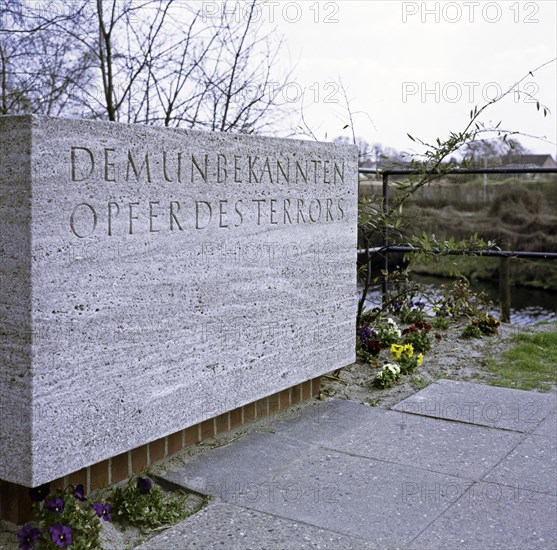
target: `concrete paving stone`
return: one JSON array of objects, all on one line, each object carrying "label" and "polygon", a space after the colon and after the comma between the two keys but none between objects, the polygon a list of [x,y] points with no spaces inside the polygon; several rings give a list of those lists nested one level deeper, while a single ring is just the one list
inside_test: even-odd
[{"label": "concrete paving stone", "polygon": [[530,435],[484,478],[484,481],[495,482],[518,488],[557,495],[557,439],[543,436]]},{"label": "concrete paving stone", "polygon": [[[457,422],[393,410],[386,411],[351,402],[335,400],[304,411],[290,422],[273,422],[263,431],[252,433],[225,446],[209,450],[176,471],[162,476],[179,484],[211,495],[231,507],[221,511],[228,519],[215,528],[212,507],[176,527],[150,548],[182,547],[186,548],[350,548],[413,549],[446,548],[553,548],[557,540],[557,504],[554,471],[556,438]],[[532,429],[549,431],[553,407],[538,403],[538,394],[530,394],[540,417]],[[180,545],[191,532],[187,522],[193,522],[194,534],[189,545]],[[500,388],[489,388],[500,399]],[[306,528],[314,545],[306,542]],[[528,402],[518,395],[520,407]],[[480,483],[472,481],[488,473]],[[524,421],[520,428],[531,427]]]},{"label": "concrete paving stone", "polygon": [[487,473],[522,440],[524,435],[487,427],[454,422],[397,411],[387,411],[344,400],[333,400],[304,410],[303,414],[288,421],[273,424],[273,430],[280,434],[299,441],[322,445],[328,448],[361,456],[405,464],[468,478],[474,480],[479,480]]},{"label": "concrete paving stone", "polygon": [[314,444],[325,444],[345,433],[358,429],[366,422],[376,422],[379,409],[348,400],[335,399],[324,402],[317,402],[305,407],[289,418],[273,423],[272,430],[283,435],[297,440]]},{"label": "concrete paving stone", "polygon": [[[235,467],[242,458],[237,452],[232,458],[229,453],[219,453],[219,459],[206,466],[206,460],[195,461],[181,470],[178,475],[164,476],[189,488],[192,484],[187,475],[193,475],[195,483],[203,485],[207,492],[231,504],[235,504],[366,540],[381,548],[404,546],[451,504],[445,497],[446,490],[464,492],[471,482],[464,479],[401,465],[345,454],[316,447],[301,449],[298,457],[292,461],[290,456],[280,456],[280,446],[275,446],[276,460],[283,463],[283,469],[246,471],[243,480],[239,480]],[[435,492],[439,495],[435,503],[424,506],[414,496],[423,489]],[[249,464],[251,456],[256,457],[261,441],[243,445],[243,461]],[[276,440],[284,440],[281,436],[275,435]]]},{"label": "concrete paving stone", "polygon": [[376,549],[375,545],[364,540],[343,535],[302,523],[284,519],[276,516],[221,502],[213,502],[208,507],[169,530],[158,535],[139,546],[137,550],[189,549],[266,550],[288,549],[293,550],[333,550]]},{"label": "concrete paving stone", "polygon": [[518,491],[514,488],[492,483],[479,483],[474,485],[464,494],[442,515],[430,525],[408,545],[408,549],[423,550],[462,548],[476,550],[509,549],[515,550],[555,549],[557,545],[557,498],[553,495],[527,491]]},{"label": "concrete paving stone", "polygon": [[537,435],[542,435],[547,437],[551,437],[557,439],[557,410],[554,410],[541,422],[533,433]]},{"label": "concrete paving stone", "polygon": [[[413,468],[315,448],[287,466],[283,471],[256,483],[245,483],[238,486],[215,484],[215,494],[226,501],[343,534],[364,539],[380,548],[404,546],[428,524],[443,512],[452,502],[444,497],[446,492],[463,491],[472,483],[463,479]],[[436,502],[423,505],[420,492],[427,489],[439,495]],[[223,463],[222,468],[226,470],[229,464]]]},{"label": "concrete paving stone", "polygon": [[523,435],[519,433],[425,417],[393,411],[373,409],[373,421],[362,422],[359,429],[342,432],[329,443],[328,447],[344,452],[408,465],[441,473],[445,473],[479,481],[522,440]]},{"label": "concrete paving stone", "polygon": [[212,449],[194,459],[177,470],[166,472],[162,477],[172,482],[187,488],[198,491],[204,494],[218,495],[220,486],[225,491],[236,491],[236,487],[257,483],[259,480],[269,478],[273,473],[286,467],[301,454],[306,454],[311,449],[310,445],[291,440],[266,432],[253,432],[224,446]]},{"label": "concrete paving stone", "polygon": [[556,395],[489,386],[465,382],[446,380],[440,380],[394,406],[393,409],[414,414],[446,419],[527,433],[534,431],[538,426],[555,407],[557,399]]}]

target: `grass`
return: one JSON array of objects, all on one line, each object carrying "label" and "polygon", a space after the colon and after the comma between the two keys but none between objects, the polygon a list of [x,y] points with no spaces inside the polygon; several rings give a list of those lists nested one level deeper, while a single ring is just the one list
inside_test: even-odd
[{"label": "grass", "polygon": [[378,398],[370,398],[366,399],[365,403],[372,407],[378,407],[380,404],[382,400],[382,398],[380,397]]},{"label": "grass", "polygon": [[496,380],[490,382],[491,385],[527,390],[533,390],[548,391],[557,385],[557,331],[533,334],[523,334],[515,335],[511,340],[514,346],[502,354],[500,361],[488,360],[488,369],[496,376]]},{"label": "grass", "polygon": [[410,377],[409,382],[413,389],[417,391],[419,391],[425,388],[431,384],[432,382],[425,379],[424,378],[417,375],[414,375]]}]

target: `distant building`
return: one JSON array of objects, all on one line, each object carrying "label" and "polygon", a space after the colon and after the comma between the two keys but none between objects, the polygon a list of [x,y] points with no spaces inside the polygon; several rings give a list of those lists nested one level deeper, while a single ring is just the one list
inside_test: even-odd
[{"label": "distant building", "polygon": [[501,163],[503,167],[508,168],[557,168],[557,164],[551,155],[547,154],[509,154],[501,157]]}]

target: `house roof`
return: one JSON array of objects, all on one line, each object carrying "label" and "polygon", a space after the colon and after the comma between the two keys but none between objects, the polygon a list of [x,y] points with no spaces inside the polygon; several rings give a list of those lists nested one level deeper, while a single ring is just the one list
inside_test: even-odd
[{"label": "house roof", "polygon": [[549,154],[509,154],[502,157],[502,164],[525,165],[529,165],[542,166],[548,160],[554,163],[553,157]]}]

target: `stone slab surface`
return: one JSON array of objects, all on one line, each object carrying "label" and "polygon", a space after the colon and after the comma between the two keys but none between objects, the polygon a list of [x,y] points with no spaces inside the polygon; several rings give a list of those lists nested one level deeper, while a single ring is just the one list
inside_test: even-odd
[{"label": "stone slab surface", "polygon": [[480,483],[475,485],[458,501],[408,546],[413,550],[460,548],[475,550],[507,549],[520,550],[554,550],[557,542],[557,498],[553,495],[524,491],[519,492],[512,488],[495,484]]},{"label": "stone slab surface", "polygon": [[221,502],[211,504],[199,513],[155,538],[140,545],[137,550],[159,550],[163,548],[212,550],[216,549],[245,550],[274,550],[281,549],[304,550],[333,550],[376,549],[376,546],[364,540],[346,536],[299,522],[288,520],[269,514]]},{"label": "stone slab surface", "polygon": [[360,403],[338,399],[332,399],[325,402],[319,401],[309,404],[295,414],[272,423],[272,430],[286,437],[307,443],[325,445],[330,445],[344,433],[360,429],[363,423],[376,421],[379,409],[367,406],[363,407]]},{"label": "stone slab surface", "polygon": [[500,388],[467,382],[440,380],[394,406],[394,410],[425,416],[433,417],[521,432],[532,432],[554,410],[557,399],[555,394],[531,392],[512,389]]},{"label": "stone slab surface", "polygon": [[[503,548],[555,548],[557,541],[557,519],[556,496],[540,486],[550,487],[555,441],[549,437],[404,413],[400,411],[384,411],[347,401],[333,400],[307,407],[287,420],[269,423],[263,432],[253,433],[226,446],[207,451],[165,477],[186,487],[201,488],[230,507],[230,523],[223,533],[228,533],[238,514],[248,509],[264,518],[267,526],[278,518],[329,532],[326,537],[335,535],[355,539],[354,548],[413,548],[420,550],[463,547],[478,549]],[[224,540],[207,522],[207,547]],[[274,524],[260,542],[277,540],[277,530],[292,528]],[[508,393],[500,388],[490,387],[485,390],[496,400],[507,399]],[[261,524],[256,519],[254,533],[259,537]],[[326,539],[321,548],[335,548]],[[445,460],[449,473],[441,472]],[[201,518],[195,528],[203,529]],[[237,541],[237,535],[230,534],[231,541]],[[186,534],[186,525],[177,530]],[[481,475],[485,476],[482,481],[473,481]]]},{"label": "stone slab surface", "polygon": [[[282,467],[270,470],[265,466],[264,474],[254,465],[253,471],[245,470],[240,477],[234,470],[239,462],[239,454],[229,458],[226,452],[219,452],[218,465],[215,461],[204,471],[202,458],[180,470],[181,479],[174,475],[165,477],[186,487],[199,487],[201,478],[207,493],[229,503],[253,509],[359,538],[363,538],[381,548],[387,543],[395,546],[405,544],[420,533],[424,522],[430,523],[451,504],[452,492],[463,492],[470,485],[470,481],[407,466],[379,461],[316,447],[310,450],[302,448],[294,460],[285,454]],[[251,444],[243,447],[243,461],[247,462],[260,451],[259,445],[255,445]],[[429,507],[422,506],[423,494],[426,489],[435,493],[436,497]],[[275,448],[268,453],[277,456],[280,452]],[[277,441],[285,441],[281,436],[275,435]]]},{"label": "stone slab surface", "polygon": [[25,485],[41,484],[353,362],[355,353],[357,202],[357,147],[305,141],[200,132],[111,123],[26,116],[0,118],[0,342],[1,384],[0,478]]},{"label": "stone slab surface", "polygon": [[548,437],[557,438],[557,410],[554,410],[541,422],[533,433],[537,435],[540,435]]},{"label": "stone slab surface", "polygon": [[501,483],[513,487],[557,495],[557,439],[543,436],[530,435],[496,466],[484,479],[485,481]]},{"label": "stone slab surface", "polygon": [[175,471],[168,472],[164,477],[174,483],[205,494],[219,496],[223,493],[229,492],[231,498],[236,498],[241,492],[241,488],[263,482],[282,470],[290,464],[311,451],[312,446],[280,437],[268,432],[251,433],[227,445],[213,449],[203,455],[200,459],[189,462],[183,467]]},{"label": "stone slab surface", "polygon": [[521,433],[493,430],[486,427],[446,421],[440,419],[368,407],[342,400],[332,400],[324,404],[319,403],[306,409],[304,417],[290,422],[274,423],[276,432],[302,442],[318,444],[328,448],[361,456],[413,466],[441,473],[456,475],[473,480],[479,480],[523,440]]}]

